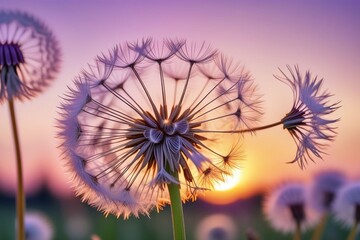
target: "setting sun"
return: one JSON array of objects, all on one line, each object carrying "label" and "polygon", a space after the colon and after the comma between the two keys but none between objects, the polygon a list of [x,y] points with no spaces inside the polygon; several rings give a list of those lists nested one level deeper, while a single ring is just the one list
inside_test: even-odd
[{"label": "setting sun", "polygon": [[248,182],[247,177],[247,172],[242,169],[236,169],[232,175],[225,177],[224,182],[220,182],[214,185],[214,190],[208,191],[201,195],[200,194],[200,198],[210,203],[223,205],[231,203],[236,201],[242,198],[248,194],[249,189],[245,187],[245,182]]},{"label": "setting sun", "polygon": [[235,170],[232,175],[228,176],[225,176],[224,181],[225,182],[219,182],[215,184],[214,185],[214,190],[217,191],[226,191],[231,189],[238,185],[240,183],[242,175],[242,171],[239,169],[237,170]]}]

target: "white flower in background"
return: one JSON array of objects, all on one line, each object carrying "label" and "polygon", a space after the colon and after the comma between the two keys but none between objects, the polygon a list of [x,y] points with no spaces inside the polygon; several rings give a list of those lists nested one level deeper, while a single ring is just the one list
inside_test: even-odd
[{"label": "white flower in background", "polygon": [[11,99],[15,98],[21,100],[35,96],[45,88],[55,76],[59,70],[61,54],[57,41],[50,30],[40,21],[29,14],[17,11],[10,11],[0,10],[0,102],[6,99]]},{"label": "white flower in background", "polygon": [[29,212],[25,214],[25,236],[26,240],[48,240],[52,239],[53,235],[53,228],[51,223],[48,218],[44,215],[40,213],[36,212]]},{"label": "white flower in background", "polygon": [[343,223],[346,227],[351,228],[358,225],[360,222],[360,181],[356,181],[354,182],[348,183],[340,189],[334,202],[333,208],[335,219]]},{"label": "white flower in background", "polygon": [[335,199],[339,189],[346,183],[347,179],[345,174],[337,170],[324,170],[317,173],[313,178],[310,186],[309,193],[309,202],[310,206],[314,208],[317,211],[324,214],[332,211],[333,205]]},{"label": "white flower in background", "polygon": [[233,240],[237,239],[237,228],[235,222],[228,216],[224,214],[216,214],[203,218],[197,227],[196,236],[197,236],[196,240]]},{"label": "white flower in background", "polygon": [[302,231],[314,226],[319,220],[319,215],[310,209],[308,205],[307,198],[306,187],[300,183],[289,182],[274,189],[273,191],[269,192],[265,199],[264,206],[264,212],[269,222],[273,228],[279,231],[286,233],[295,232],[298,226]]}]

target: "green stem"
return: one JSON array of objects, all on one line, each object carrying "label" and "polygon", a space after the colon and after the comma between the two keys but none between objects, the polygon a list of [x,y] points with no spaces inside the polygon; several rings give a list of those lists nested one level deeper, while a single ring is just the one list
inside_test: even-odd
[{"label": "green stem", "polygon": [[296,224],[296,228],[294,234],[294,238],[292,239],[297,240],[301,240],[301,225],[298,221]]},{"label": "green stem", "polygon": [[[185,240],[186,238],[185,232],[185,228],[183,212],[181,197],[180,192],[180,185],[178,184],[171,183],[167,185],[169,190],[171,205],[172,220],[173,226],[173,239],[176,240]],[[176,172],[172,174],[177,180],[178,178],[178,173]]]},{"label": "green stem", "polygon": [[17,127],[16,120],[14,104],[13,99],[9,99],[9,105],[11,120],[13,134],[14,140],[16,157],[17,167],[17,196],[16,201],[17,223],[17,239],[20,240],[25,240],[25,228],[24,224],[25,206],[25,197],[23,183],[22,163],[21,158],[20,145]]},{"label": "green stem", "polygon": [[352,228],[347,238],[347,240],[355,240],[355,238],[357,234],[357,229],[359,225],[359,222],[356,222]]},{"label": "green stem", "polygon": [[311,239],[314,240],[320,240],[325,227],[327,221],[328,215],[326,212],[322,217],[320,221],[316,227],[314,231]]}]

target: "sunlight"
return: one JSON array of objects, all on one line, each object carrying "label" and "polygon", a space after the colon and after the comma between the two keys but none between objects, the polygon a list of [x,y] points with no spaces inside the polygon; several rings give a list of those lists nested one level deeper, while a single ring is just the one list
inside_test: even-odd
[{"label": "sunlight", "polygon": [[231,189],[238,185],[241,180],[242,175],[242,171],[240,169],[233,171],[232,175],[224,177],[224,182],[219,182],[215,184],[214,185],[214,190],[217,191],[226,191]]},{"label": "sunlight", "polygon": [[242,170],[240,169],[234,171],[232,175],[225,177],[225,181],[214,184],[214,190],[203,193],[205,194],[199,197],[206,201],[214,204],[218,204],[222,205],[231,203],[243,197],[244,193],[243,189],[240,189],[243,184],[244,179],[244,175]]},{"label": "sunlight", "polygon": [[[199,198],[209,203],[219,205],[224,205],[233,203],[239,200],[247,198],[254,195],[263,190],[260,186],[260,182],[253,179],[256,174],[257,165],[250,161],[245,161],[241,169],[237,169],[233,171],[232,175],[225,179],[226,180],[224,183],[220,183],[214,186],[215,189],[211,191],[206,191],[199,195]],[[247,156],[251,159],[250,155]]]}]

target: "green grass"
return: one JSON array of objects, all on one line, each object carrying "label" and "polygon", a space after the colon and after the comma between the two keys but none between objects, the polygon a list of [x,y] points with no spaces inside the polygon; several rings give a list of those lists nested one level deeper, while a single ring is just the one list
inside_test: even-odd
[{"label": "green grass", "polygon": [[[106,217],[100,212],[75,198],[64,200],[56,199],[46,192],[42,192],[34,197],[27,198],[27,209],[44,213],[52,221],[55,234],[54,240],[89,240],[92,234],[97,234],[102,240],[115,239],[145,240],[150,239],[167,240],[172,239],[172,231],[170,207],[165,207],[161,212],[152,211],[149,217],[145,216],[140,216],[139,218],[131,217],[127,220],[110,216]],[[258,233],[262,239],[291,240],[292,236],[279,233],[272,229],[264,218],[261,211],[261,206],[262,198],[258,196],[253,198],[237,202],[230,205],[214,205],[201,201],[191,202],[184,204],[184,209],[187,238],[189,240],[195,240],[197,227],[202,219],[213,214],[225,214],[231,217],[235,222],[238,232],[237,240],[246,239],[245,234],[248,229],[252,229]],[[0,240],[11,240],[15,239],[14,233],[15,217],[15,199],[0,194]],[[345,230],[331,218],[327,225],[322,239],[327,240],[337,240],[346,239],[347,230]],[[311,231],[303,235],[303,239],[310,239]]]}]

